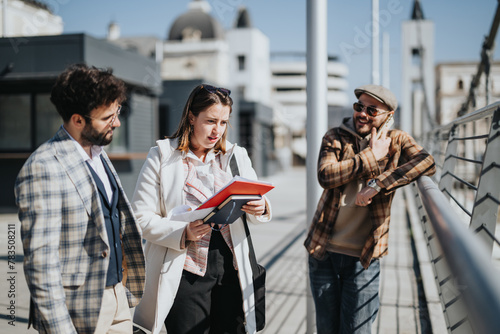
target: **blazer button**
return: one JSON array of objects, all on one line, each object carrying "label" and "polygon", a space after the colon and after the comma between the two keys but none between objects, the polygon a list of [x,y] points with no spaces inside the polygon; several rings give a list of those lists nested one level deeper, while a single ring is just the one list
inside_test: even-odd
[{"label": "blazer button", "polygon": [[101,255],[104,259],[105,258],[107,257],[107,252],[105,251],[103,251]]}]

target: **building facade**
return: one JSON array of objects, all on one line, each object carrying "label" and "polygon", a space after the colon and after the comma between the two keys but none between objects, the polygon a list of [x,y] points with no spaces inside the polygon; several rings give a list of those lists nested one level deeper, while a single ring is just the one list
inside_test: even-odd
[{"label": "building facade", "polygon": [[[19,37],[23,42],[13,49],[12,44],[13,37],[0,39],[0,66],[3,70],[0,74],[0,172],[2,176],[2,189],[13,189],[17,174],[27,158],[41,144],[52,137],[62,124],[62,120],[50,101],[51,90],[57,76],[70,64],[83,63],[101,68],[112,68],[115,75],[126,83],[128,91],[127,101],[123,105],[121,120],[122,126],[116,129],[113,142],[105,148],[114,164],[127,194],[131,197],[140,170],[149,150],[159,134],[156,130],[158,103],[158,97],[161,91],[161,81],[158,76],[159,70],[155,61],[133,52],[127,51],[105,41],[99,40],[83,34],[68,35]],[[0,210],[15,208],[13,191],[1,191],[0,196]]]},{"label": "building facade", "polygon": [[[469,93],[472,79],[477,74],[478,62],[451,62],[449,63],[441,63],[436,65],[436,105],[437,119],[440,124],[446,124],[457,118],[459,112]],[[493,62],[490,68],[490,77],[488,85],[489,99],[490,104],[500,99],[500,62]],[[487,92],[486,85],[486,77],[484,73],[481,78],[479,87],[476,90],[476,104],[475,109],[481,108],[487,105],[487,101],[486,96]]]},{"label": "building facade", "polygon": [[[304,163],[306,156],[306,141],[307,93],[306,89],[307,79],[306,53],[273,53],[271,60],[271,96],[274,103],[275,113],[275,123],[277,128],[276,141],[277,150],[286,150],[289,145],[291,150],[288,154],[295,165]],[[331,56],[327,63],[327,102],[329,110],[339,110],[347,106],[349,99],[346,91],[348,87],[347,77],[348,69],[346,65],[339,62],[336,58]]]},{"label": "building facade", "polygon": [[424,132],[430,130],[435,124],[436,117],[435,108],[435,104],[434,39],[434,22],[430,20],[426,20],[419,0],[414,0],[413,7],[410,20],[402,21],[402,47],[401,51],[402,69],[402,78],[401,87],[402,97],[400,107],[401,113],[401,121],[400,125],[401,129],[417,137]]},{"label": "building facade", "polygon": [[61,17],[54,14],[47,5],[39,1],[29,0],[2,0],[0,4],[0,37],[25,36],[56,35],[63,33],[63,22]]},{"label": "building facade", "polygon": [[171,135],[177,127],[184,104],[190,92],[195,85],[205,83],[230,89],[234,104],[228,131],[228,140],[246,146],[258,175],[264,176],[276,170],[278,164],[271,135],[274,130],[270,91],[269,39],[258,29],[252,26],[249,13],[245,8],[240,8],[233,26],[227,30],[212,16],[210,2],[203,0],[193,0],[189,4],[186,12],[178,16],[168,29],[165,40],[155,40],[147,36],[137,37],[120,37],[117,24],[110,24],[108,35],[110,41],[128,49],[137,50],[145,55],[151,55],[160,64],[163,92],[160,98],[159,115],[160,137]]}]

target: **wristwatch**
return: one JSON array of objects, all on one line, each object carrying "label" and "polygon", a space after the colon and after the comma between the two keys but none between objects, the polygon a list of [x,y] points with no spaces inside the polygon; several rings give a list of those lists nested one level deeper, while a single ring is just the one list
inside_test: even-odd
[{"label": "wristwatch", "polygon": [[367,186],[372,188],[374,189],[378,192],[380,192],[382,188],[377,184],[376,179],[371,179],[367,184]]}]

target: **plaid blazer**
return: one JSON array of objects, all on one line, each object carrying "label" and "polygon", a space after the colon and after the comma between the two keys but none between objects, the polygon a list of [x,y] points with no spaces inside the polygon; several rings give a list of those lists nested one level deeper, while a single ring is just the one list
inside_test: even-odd
[{"label": "plaid blazer", "polygon": [[[24,272],[31,293],[32,305],[30,320],[38,331],[44,333],[93,333],[99,315],[108,267],[110,250],[97,187],[86,164],[78,152],[71,139],[62,127],[53,138],[39,147],[26,162],[19,173],[15,186],[16,204],[18,205],[24,253]],[[103,152],[104,159],[110,168],[118,184],[120,194],[118,206],[120,212],[121,234],[125,273],[124,281],[130,308],[138,304],[143,293],[145,276],[145,264],[142,247],[141,234],[117,174],[107,155]]]},{"label": "plaid blazer", "polygon": [[431,175],[435,173],[435,166],[433,157],[420,146],[415,141],[409,134],[400,130],[392,130],[387,134],[392,139],[388,154],[384,159],[377,161],[370,147],[360,151],[355,135],[346,130],[338,127],[329,130],[323,137],[318,162],[318,179],[320,184],[324,189],[319,201],[304,244],[309,253],[316,258],[321,259],[325,255],[326,247],[331,236],[339,208],[341,195],[345,185],[356,179],[363,178],[367,180],[375,178],[383,184],[383,188],[380,193],[374,196],[369,207],[369,214],[372,224],[371,232],[364,245],[360,258],[361,264],[367,269],[373,258],[378,258],[388,254],[388,239],[391,205],[394,194],[394,190],[411,182],[422,175]]}]

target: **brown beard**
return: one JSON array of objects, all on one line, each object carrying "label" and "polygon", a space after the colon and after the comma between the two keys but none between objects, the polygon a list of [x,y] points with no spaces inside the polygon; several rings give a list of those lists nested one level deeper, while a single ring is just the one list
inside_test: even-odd
[{"label": "brown beard", "polygon": [[[105,146],[110,144],[112,140],[112,134],[110,138],[106,138],[107,133],[108,135],[109,129],[104,132],[100,132],[96,131],[94,127],[92,127],[91,123],[87,123],[84,128],[81,134],[81,138],[83,142],[91,145],[104,146]],[[113,127],[112,130],[114,129]]]},{"label": "brown beard", "polygon": [[360,131],[357,125],[357,118],[355,118],[353,119],[354,125],[354,129],[355,127],[356,132],[359,136],[364,137],[371,133],[371,130],[373,126],[373,122],[367,124],[370,125],[370,129],[364,132],[360,132]]}]

